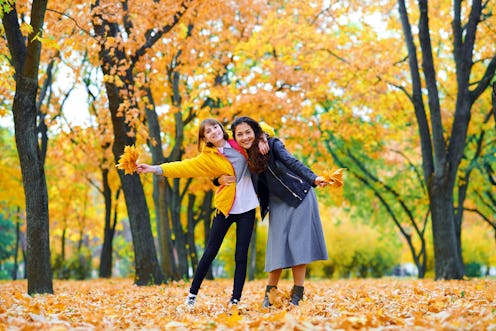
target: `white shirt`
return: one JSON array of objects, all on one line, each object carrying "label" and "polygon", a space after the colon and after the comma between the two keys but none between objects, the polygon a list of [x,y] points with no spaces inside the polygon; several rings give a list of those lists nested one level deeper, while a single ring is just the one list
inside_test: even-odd
[{"label": "white shirt", "polygon": [[236,188],[235,199],[229,214],[240,214],[251,210],[259,206],[258,199],[252,182],[246,159],[241,153],[236,150],[227,142],[224,146],[218,149],[222,154],[226,156],[233,166],[236,176]]}]

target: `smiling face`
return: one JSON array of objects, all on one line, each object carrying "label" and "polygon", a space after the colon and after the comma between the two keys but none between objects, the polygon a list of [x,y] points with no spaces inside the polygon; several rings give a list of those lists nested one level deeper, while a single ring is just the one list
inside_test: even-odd
[{"label": "smiling face", "polygon": [[225,143],[225,139],[224,132],[220,126],[221,125],[215,124],[217,123],[209,124],[211,123],[206,123],[204,127],[204,133],[205,141],[217,147],[222,147]]},{"label": "smiling face", "polygon": [[255,133],[251,126],[245,122],[244,122],[237,124],[234,130],[234,137],[235,139],[241,147],[245,149],[249,149],[253,144],[255,140]]}]

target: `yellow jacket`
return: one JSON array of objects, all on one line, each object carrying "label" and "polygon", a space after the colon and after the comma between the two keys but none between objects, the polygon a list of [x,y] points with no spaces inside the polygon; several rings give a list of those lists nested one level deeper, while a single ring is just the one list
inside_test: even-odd
[{"label": "yellow jacket", "polygon": [[[231,162],[221,153],[214,147],[205,146],[200,154],[196,157],[184,160],[161,164],[164,177],[175,178],[210,177],[215,178],[224,175],[234,176],[235,172]],[[235,183],[228,185],[222,185],[217,188],[214,198],[214,206],[227,217],[235,200],[236,187]],[[230,145],[246,157],[246,153],[235,141],[230,139],[229,141]]]}]

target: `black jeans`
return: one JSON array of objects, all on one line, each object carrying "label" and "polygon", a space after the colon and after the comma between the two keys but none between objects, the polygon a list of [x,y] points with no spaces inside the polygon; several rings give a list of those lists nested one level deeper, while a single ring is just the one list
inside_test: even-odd
[{"label": "black jeans", "polygon": [[249,211],[241,214],[230,214],[227,218],[219,211],[212,221],[212,225],[204,253],[200,260],[191,285],[190,293],[197,294],[211,264],[215,258],[220,248],[224,238],[230,226],[235,222],[236,224],[236,237],[235,266],[234,281],[232,298],[240,300],[246,277],[247,267],[247,259],[249,246],[254,226],[255,216],[255,208]]}]

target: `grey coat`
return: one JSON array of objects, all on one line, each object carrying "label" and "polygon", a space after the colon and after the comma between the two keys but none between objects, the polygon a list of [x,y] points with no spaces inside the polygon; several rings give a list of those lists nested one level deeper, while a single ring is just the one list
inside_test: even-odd
[{"label": "grey coat", "polygon": [[269,168],[263,173],[258,176],[256,188],[259,197],[263,215],[269,212],[269,230],[266,251],[265,271],[271,271],[282,268],[286,268],[319,260],[327,260],[328,256],[315,192],[312,187],[317,175],[289,153],[279,139],[273,138],[268,140],[270,148],[269,157]]}]

